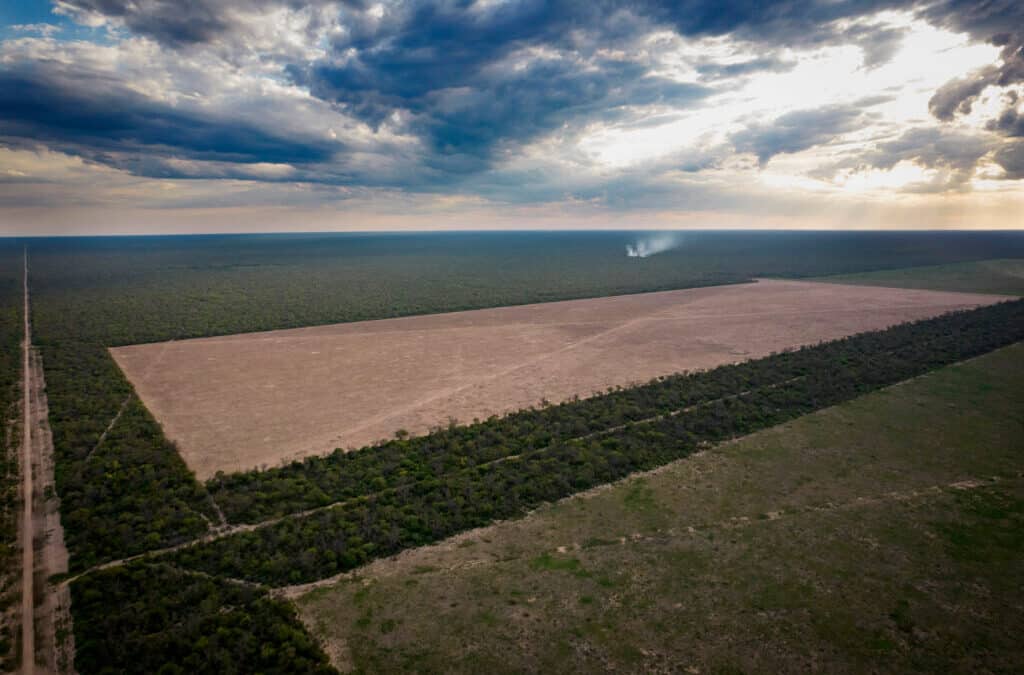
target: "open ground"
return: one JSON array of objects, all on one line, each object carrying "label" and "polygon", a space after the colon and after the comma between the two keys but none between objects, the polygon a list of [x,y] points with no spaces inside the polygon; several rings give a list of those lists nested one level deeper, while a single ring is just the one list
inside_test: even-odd
[{"label": "open ground", "polygon": [[1006,299],[998,296],[785,281],[762,281],[748,284],[580,300],[119,347],[110,350],[144,402],[200,478],[328,452],[339,447],[357,447],[390,437],[400,429],[416,434],[454,419],[470,421],[548,401],[556,402],[685,370],[694,370],[764,356],[777,351]]},{"label": "open ground", "polygon": [[1020,640],[1024,542],[1024,389],[1024,344],[1018,344],[717,447],[659,469],[543,507],[526,518],[468,532],[441,543],[373,563],[338,580],[290,589],[308,626],[323,638],[335,665],[344,672],[1021,672],[1024,661]]}]

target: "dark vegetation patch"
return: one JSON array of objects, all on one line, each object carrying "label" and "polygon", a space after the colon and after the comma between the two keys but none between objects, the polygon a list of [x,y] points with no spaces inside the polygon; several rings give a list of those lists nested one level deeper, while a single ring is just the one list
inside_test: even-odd
[{"label": "dark vegetation patch", "polygon": [[941,265],[915,267],[823,277],[816,280],[834,283],[979,293],[1024,296],[1024,259],[999,259]]},{"label": "dark vegetation patch", "polygon": [[957,502],[963,516],[960,520],[935,524],[936,528],[947,542],[950,554],[960,561],[985,564],[1019,562],[1024,554],[1024,499],[995,491],[964,491],[957,495]]},{"label": "dark vegetation patch", "polygon": [[90,574],[72,583],[72,602],[75,613],[76,668],[81,673],[198,674],[296,673],[325,675],[334,672],[318,644],[307,634],[291,605],[269,597],[264,589],[242,586],[163,566],[138,563]]},{"label": "dark vegetation patch", "polygon": [[11,672],[15,670],[17,659],[13,626],[9,619],[19,597],[20,565],[18,558],[17,531],[20,438],[20,390],[22,323],[21,251],[10,248],[0,251],[0,671]]}]

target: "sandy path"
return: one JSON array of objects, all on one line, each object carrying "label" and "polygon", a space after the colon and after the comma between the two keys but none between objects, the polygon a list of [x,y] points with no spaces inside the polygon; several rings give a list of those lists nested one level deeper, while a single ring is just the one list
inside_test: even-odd
[{"label": "sandy path", "polygon": [[998,296],[775,280],[756,283],[508,307],[112,348],[111,353],[200,480],[220,471],[233,472],[343,448],[359,447],[392,436],[400,428],[416,435],[447,424],[450,417],[465,422],[538,404],[544,399],[556,402],[681,371],[703,369],[767,355],[779,351],[1006,299]]},{"label": "sandy path", "polygon": [[22,493],[23,517],[21,527],[22,563],[22,605],[21,619],[22,623],[21,640],[22,644],[21,671],[27,675],[32,675],[35,671],[34,591],[34,559],[33,476],[32,427],[30,359],[31,341],[29,310],[27,248],[24,255],[23,290],[24,294],[23,307],[24,330],[23,345],[23,397],[22,474],[23,478]]},{"label": "sandy path", "polygon": [[33,521],[37,552],[35,563],[36,588],[42,593],[35,610],[37,670],[45,666],[45,672],[58,673],[73,673],[74,647],[70,609],[70,589],[65,585],[49,583],[53,575],[67,573],[69,559],[60,518],[60,500],[56,495],[54,446],[48,419],[49,413],[41,358],[38,349],[32,349],[30,356],[33,439],[34,498]]},{"label": "sandy path", "polygon": [[[27,250],[24,261],[23,424],[22,466],[23,474],[23,517],[21,525],[22,557],[22,638],[21,673],[72,673],[74,652],[70,610],[70,592],[67,585],[49,583],[50,576],[68,571],[68,556],[59,515],[59,501],[55,492],[55,465],[53,441],[48,422],[48,405],[41,359],[37,350],[32,347],[27,257]],[[58,640],[58,634],[66,635],[63,641]]]}]

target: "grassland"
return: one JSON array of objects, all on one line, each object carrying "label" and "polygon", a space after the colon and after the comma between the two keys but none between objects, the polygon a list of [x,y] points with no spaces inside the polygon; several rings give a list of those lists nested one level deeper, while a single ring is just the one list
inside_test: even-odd
[{"label": "grassland", "polygon": [[816,280],[834,283],[966,292],[999,294],[1015,296],[1024,296],[1024,259],[994,259],[990,260],[884,270],[822,277]]},{"label": "grassland", "polygon": [[1018,344],[718,447],[654,472],[541,509],[524,520],[502,523],[366,566],[336,584],[299,593],[300,613],[342,670],[463,672],[508,671],[698,670],[704,672],[1020,671],[1024,662],[1020,641],[1024,503],[1024,345]]}]

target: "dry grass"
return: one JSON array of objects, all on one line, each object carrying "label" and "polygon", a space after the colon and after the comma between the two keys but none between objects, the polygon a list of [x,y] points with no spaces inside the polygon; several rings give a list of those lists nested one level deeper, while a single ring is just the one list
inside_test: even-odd
[{"label": "dry grass", "polygon": [[368,565],[332,584],[295,594],[304,621],[329,647],[333,660],[343,671],[374,672],[1022,672],[1024,655],[1021,643],[1024,534],[1024,347],[1023,343],[793,421],[603,489],[562,501],[519,520],[502,523]]}]

